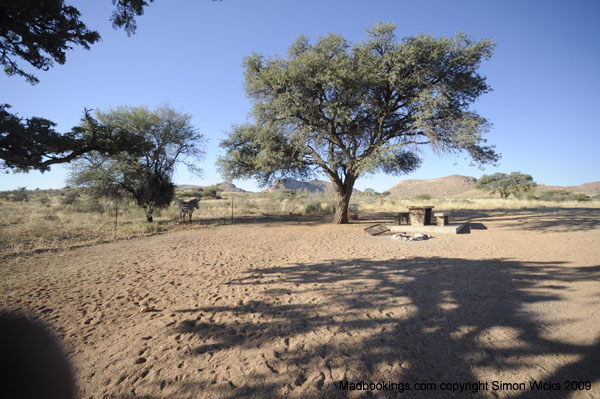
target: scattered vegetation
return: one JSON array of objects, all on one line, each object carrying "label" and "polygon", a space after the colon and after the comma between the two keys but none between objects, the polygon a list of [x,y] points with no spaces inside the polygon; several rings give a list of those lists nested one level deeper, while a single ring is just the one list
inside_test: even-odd
[{"label": "scattered vegetation", "polygon": [[574,193],[567,190],[557,189],[543,191],[535,198],[542,201],[548,201],[561,202],[570,201],[587,202],[592,200],[592,198],[586,194],[582,193]]},{"label": "scattered vegetation", "polygon": [[[62,249],[78,246],[181,229],[198,228],[213,224],[231,223],[232,201],[234,222],[250,219],[277,220],[283,218],[308,216],[329,218],[335,212],[336,196],[302,191],[282,191],[270,193],[220,193],[221,199],[202,196],[199,209],[194,213],[194,221],[191,225],[179,223],[178,207],[175,202],[155,215],[155,224],[145,223],[144,212],[134,201],[125,199],[115,209],[115,203],[109,199],[95,196],[92,190],[70,188],[59,190],[44,190],[28,191],[24,189],[0,192],[0,256],[26,254],[38,251]],[[577,207],[600,208],[600,200],[580,193],[576,194],[563,190],[542,192],[532,200],[520,199],[505,200],[488,198],[474,199],[447,199],[427,197],[427,203],[443,210],[484,209],[532,209],[544,207],[559,208]],[[402,198],[392,195],[367,195],[357,195],[354,202],[358,205],[358,213],[361,218],[367,214],[399,212],[414,204],[416,199]],[[196,191],[181,191],[176,193],[178,198],[193,197]],[[14,200],[15,196],[28,197],[28,201]],[[120,224],[115,226],[115,212]]]},{"label": "scattered vegetation", "polygon": [[434,197],[432,195],[428,194],[420,194],[413,197],[417,200],[430,200]]}]

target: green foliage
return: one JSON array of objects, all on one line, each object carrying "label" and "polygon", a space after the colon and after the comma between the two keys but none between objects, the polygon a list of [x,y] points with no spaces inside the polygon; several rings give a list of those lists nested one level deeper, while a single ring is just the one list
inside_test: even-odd
[{"label": "green foliage", "polygon": [[321,203],[318,201],[312,201],[305,205],[305,213],[309,215],[317,215],[321,214]]},{"label": "green foliage", "polygon": [[63,197],[61,197],[60,202],[63,205],[72,205],[78,200],[79,196],[80,196],[78,192],[74,190],[70,190],[65,193]]},{"label": "green foliage", "polygon": [[352,46],[341,36],[330,34],[313,45],[304,37],[298,38],[289,49],[287,58],[253,55],[244,59],[246,91],[254,105],[253,114],[256,123],[232,127],[228,138],[220,142],[226,153],[218,162],[224,178],[256,178],[263,186],[283,177],[305,178],[319,170],[331,178],[342,201],[333,221],[340,223],[348,222],[344,204],[349,203],[355,180],[361,175],[380,171],[392,174],[407,173],[420,165],[417,147],[428,144],[437,152],[466,152],[477,164],[494,163],[500,158],[482,137],[489,123],[467,107],[490,89],[477,71],[482,59],[490,59],[494,45],[491,40],[473,41],[463,34],[450,38],[421,35],[398,41],[394,34],[395,27],[390,24],[378,24],[368,31],[369,40]]},{"label": "green foliage", "polygon": [[433,198],[432,195],[428,194],[420,194],[413,197],[417,200],[431,200]]},{"label": "green foliage", "polygon": [[591,201],[592,198],[586,194],[584,193],[575,193],[573,196],[574,200],[581,202],[586,202]]},{"label": "green foliage", "polygon": [[74,203],[73,210],[79,213],[97,213],[101,214],[105,212],[105,209],[102,203],[96,198],[92,197],[88,197],[83,201],[78,201]]},{"label": "green foliage", "polygon": [[533,180],[532,175],[522,174],[519,172],[513,172],[509,175],[502,173],[497,173],[489,176],[484,174],[476,183],[475,188],[487,191],[493,194],[498,192],[503,199],[507,199],[511,194],[519,198],[524,197],[527,193],[532,191],[537,185]]},{"label": "green foliage", "polygon": [[155,0],[112,0],[115,8],[110,19],[115,29],[122,28],[127,32],[128,36],[134,34],[137,28],[135,17],[143,15],[144,7]]},{"label": "green foliage", "polygon": [[40,195],[38,199],[42,205],[49,206],[50,204],[50,199],[47,194],[43,193],[45,194]]},{"label": "green foliage", "polygon": [[[151,111],[144,107],[119,107],[108,112],[97,112],[98,119],[110,129],[126,131],[135,136],[143,149],[139,157],[125,152],[107,155],[96,152],[88,154],[72,166],[70,182],[76,186],[91,188],[97,196],[118,199],[125,197],[133,198],[145,210],[148,221],[152,221],[152,215],[155,208],[166,208],[175,196],[175,188],[172,179],[176,164],[185,164],[193,173],[201,172],[192,162],[201,158],[202,153],[203,138],[190,123],[191,116],[187,114],[179,114],[167,106]],[[91,127],[84,122],[81,127],[85,131]]]},{"label": "green foliage", "polygon": [[12,191],[11,194],[10,199],[15,202],[24,202],[29,201],[29,195],[25,187],[21,187],[16,190]]},{"label": "green foliage", "polygon": [[221,197],[219,194],[219,188],[218,183],[217,185],[209,186],[203,188],[201,193],[201,197],[203,198],[212,199],[220,199]]},{"label": "green foliage", "polygon": [[362,193],[363,196],[367,196],[369,197],[381,195],[374,190],[375,189],[370,188],[366,188]]},{"label": "green foliage", "polygon": [[280,200],[293,199],[297,197],[298,195],[298,191],[289,189],[286,189],[278,191],[277,196]]},{"label": "green foliage", "polygon": [[105,154],[114,154],[127,151],[133,154],[139,154],[146,150],[145,145],[133,132],[119,127],[110,127],[94,119],[86,110],[82,119],[82,126],[74,127],[71,132],[62,134],[54,131],[55,123],[46,119],[34,117],[25,120],[7,111],[11,107],[6,104],[0,104],[0,169],[10,169],[14,171],[28,171],[34,169],[43,172],[49,170],[50,166],[59,163],[69,162],[84,154],[95,151]]},{"label": "green foliage", "polygon": [[[79,20],[80,12],[74,7],[65,5],[63,0],[3,0],[0,4],[0,61],[7,76],[20,75],[33,85],[40,81],[34,74],[26,72],[18,63],[19,58],[35,68],[46,71],[56,63],[64,64],[66,60],[66,52],[77,45],[87,49],[101,38],[98,32],[90,30]],[[70,132],[63,134],[54,131],[55,123],[44,118],[34,117],[25,120],[7,111],[11,105],[0,103],[0,169],[9,169],[16,172],[25,172],[34,169],[44,172],[53,164],[69,162],[83,154],[95,151],[112,154],[123,151],[135,151],[135,142],[131,142],[123,132],[108,132],[101,129],[88,130],[88,134],[83,134],[75,128]],[[143,14],[143,7],[154,0],[113,0],[115,10],[111,19],[115,28],[124,27],[128,34],[135,32],[135,17]],[[94,124],[85,111],[90,123]]]},{"label": "green foliage", "polygon": [[316,200],[310,200],[305,206],[305,214],[310,215],[332,215],[335,211],[335,202],[329,201],[324,203],[320,201]]},{"label": "green foliage", "polygon": [[48,70],[55,63],[64,64],[66,60],[65,51],[71,50],[75,44],[89,50],[91,44],[97,42],[100,38],[98,33],[90,30],[79,20],[80,12],[74,7],[65,5],[63,0],[3,0],[0,4],[0,60],[7,75],[19,75],[25,77],[31,84],[40,82],[33,74],[25,72],[17,63],[15,57],[21,58],[37,69]]},{"label": "green foliage", "polygon": [[525,195],[525,199],[530,201],[537,200],[538,198],[533,190],[528,192]]},{"label": "green foliage", "polygon": [[544,201],[558,202],[571,201],[576,201],[583,202],[590,201],[591,197],[586,194],[582,193],[574,193],[570,191],[561,189],[554,189],[550,190],[543,191],[538,195],[537,199]]},{"label": "green foliage", "polygon": [[[56,63],[63,65],[66,61],[66,51],[71,50],[75,46],[80,46],[87,50],[100,39],[99,33],[88,29],[86,25],[78,19],[81,14],[77,8],[65,5],[63,0],[3,0],[0,4],[0,62],[8,76],[18,75],[23,77],[33,84],[38,83],[39,79],[35,75],[25,72],[18,64],[16,58],[20,58],[35,68],[46,71]],[[115,29],[124,28],[128,35],[134,34],[137,27],[135,17],[143,15],[144,7],[155,0],[111,0],[115,7],[110,19]]]}]

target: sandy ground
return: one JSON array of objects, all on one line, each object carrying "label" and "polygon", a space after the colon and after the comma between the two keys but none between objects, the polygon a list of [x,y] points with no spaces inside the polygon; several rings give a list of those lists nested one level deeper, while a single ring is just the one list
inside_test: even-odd
[{"label": "sandy ground", "polygon": [[[401,242],[384,236],[372,237],[363,232],[367,221],[340,227],[318,222],[253,223],[189,229],[180,232],[24,258],[3,260],[0,269],[0,308],[25,312],[45,322],[63,343],[74,370],[81,398],[284,398],[406,397],[599,398],[600,390],[600,212],[596,210],[535,213],[470,212],[457,216],[473,222],[470,234],[438,235],[426,242]],[[389,390],[340,390],[340,381],[387,383]],[[552,382],[552,390],[531,390],[530,380]],[[571,381],[591,382],[591,390],[573,391]],[[143,305],[152,311],[139,312]]]}]

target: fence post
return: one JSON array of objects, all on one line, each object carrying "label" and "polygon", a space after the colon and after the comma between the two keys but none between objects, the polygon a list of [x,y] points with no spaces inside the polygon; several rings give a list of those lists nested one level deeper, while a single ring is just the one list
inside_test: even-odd
[{"label": "fence post", "polygon": [[118,205],[115,201],[115,226],[113,240],[116,240],[117,235],[118,219]]},{"label": "fence post", "polygon": [[234,221],[234,201],[232,196],[231,198],[231,222],[233,225]]}]

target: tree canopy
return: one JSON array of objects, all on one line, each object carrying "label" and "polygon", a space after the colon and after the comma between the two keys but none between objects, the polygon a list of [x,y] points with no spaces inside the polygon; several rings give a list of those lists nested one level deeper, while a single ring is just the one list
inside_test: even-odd
[{"label": "tree canopy", "polygon": [[74,7],[65,5],[63,0],[48,0],[44,1],[28,0],[3,0],[0,4],[0,60],[7,75],[20,75],[33,84],[39,82],[38,78],[22,69],[18,64],[16,58],[21,58],[35,68],[47,71],[55,63],[64,64],[66,60],[65,52],[77,45],[87,49],[101,38],[97,32],[88,29],[84,23],[79,20],[80,12]]},{"label": "tree canopy", "polygon": [[439,153],[466,152],[476,164],[495,163],[500,157],[481,135],[489,129],[488,121],[468,108],[478,97],[490,90],[483,76],[476,73],[481,61],[491,57],[495,44],[490,40],[474,41],[462,33],[453,38],[419,35],[398,41],[394,34],[395,26],[391,24],[377,24],[368,31],[369,40],[351,46],[341,35],[329,34],[313,45],[303,35],[291,45],[286,58],[254,54],[244,59],[246,92],[253,103],[254,122],[235,126],[221,145],[227,154],[218,161],[225,178],[253,177],[264,185],[282,177],[307,177],[317,172],[325,174],[334,184],[338,197],[334,223],[346,223],[348,205],[355,181],[361,175],[377,172],[396,174],[406,173],[417,168],[422,163],[418,148],[426,144]]},{"label": "tree canopy", "polygon": [[[101,39],[99,33],[90,29],[79,19],[80,13],[78,9],[72,6],[65,5],[64,0],[3,0],[0,4],[0,60],[7,75],[20,75],[33,84],[38,83],[39,79],[31,73],[25,71],[18,63],[17,58],[21,59],[37,69],[48,70],[55,63],[64,64],[66,60],[66,51],[71,50],[75,46],[80,46],[86,49]],[[112,0],[114,7],[111,20],[115,29],[122,28],[130,35],[135,33],[137,26],[135,17],[143,15],[144,7],[155,0]]]},{"label": "tree canopy", "polygon": [[476,188],[490,192],[492,194],[498,192],[502,199],[507,199],[511,194],[517,197],[520,197],[526,193],[532,191],[537,185],[534,181],[531,175],[526,174],[522,174],[519,172],[513,172],[509,175],[502,173],[496,173],[492,175],[483,175],[477,182],[475,186]]},{"label": "tree canopy", "polygon": [[69,132],[63,134],[55,131],[55,123],[46,119],[35,117],[27,119],[23,119],[7,111],[10,106],[3,103],[0,107],[0,169],[25,172],[32,170],[47,171],[53,164],[69,162],[86,153],[94,151],[104,154],[113,154],[126,150],[134,154],[141,153],[148,144],[139,140],[138,135],[119,127],[113,128],[98,121],[86,110],[82,119],[83,125],[75,127]]},{"label": "tree canopy", "polygon": [[[136,136],[142,150],[137,156],[129,152],[106,154],[93,151],[85,155],[73,164],[70,181],[71,185],[91,188],[101,195],[111,197],[129,196],[145,209],[148,221],[152,221],[152,216],[154,209],[168,206],[174,197],[174,186],[172,179],[177,164],[183,164],[196,173],[201,173],[192,161],[202,158],[204,138],[191,124],[191,115],[176,112],[167,106],[151,111],[144,107],[119,107],[107,112],[97,112],[98,121],[110,129],[127,131]],[[94,128],[85,121],[80,127],[85,131]]]},{"label": "tree canopy", "polygon": [[[34,74],[26,71],[17,61],[21,59],[36,69],[47,70],[56,63],[64,64],[66,60],[66,52],[77,45],[87,49],[101,38],[98,32],[92,31],[79,19],[81,13],[74,7],[65,5],[63,0],[5,0],[0,3],[0,62],[8,76],[18,75],[24,77],[29,83],[35,84],[40,81]],[[69,162],[81,155],[94,150],[104,154],[130,150],[134,154],[139,151],[139,140],[121,129],[114,131],[102,126],[85,111],[86,131],[77,126],[70,132],[60,133],[55,130],[56,123],[44,118],[36,117],[25,119],[9,112],[10,104],[0,104],[0,169],[25,172],[32,170],[47,171],[53,164]],[[135,31],[135,17],[143,14],[143,8],[149,2],[141,0],[113,0],[115,10],[111,19],[115,28],[124,27],[129,35]]]}]

